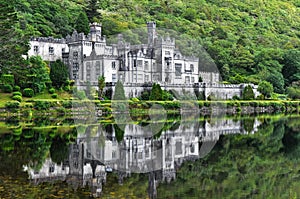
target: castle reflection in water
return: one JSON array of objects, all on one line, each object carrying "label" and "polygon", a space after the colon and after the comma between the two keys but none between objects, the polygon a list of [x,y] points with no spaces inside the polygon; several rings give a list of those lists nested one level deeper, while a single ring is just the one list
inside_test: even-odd
[{"label": "castle reflection in water", "polygon": [[159,138],[151,136],[143,126],[128,123],[125,127],[123,140],[117,142],[115,128],[111,128],[110,132],[101,128],[94,130],[87,128],[86,133],[78,135],[76,143],[71,144],[70,147],[68,160],[60,164],[53,163],[50,158],[45,161],[41,169],[38,172],[28,167],[29,178],[36,184],[43,182],[54,181],[60,180],[65,181],[74,188],[89,186],[91,189],[91,194],[96,197],[100,195],[102,191],[102,187],[105,183],[109,172],[116,172],[119,177],[119,183],[122,184],[124,177],[129,177],[131,173],[148,173],[149,177],[149,185],[148,189],[150,198],[155,198],[157,185],[161,182],[169,182],[176,179],[176,171],[184,161],[195,160],[203,157],[211,151],[221,135],[230,134],[252,134],[256,132],[260,123],[256,118],[251,124],[251,128],[244,128],[244,123],[240,120],[236,121],[232,119],[214,119],[216,120],[194,121],[183,121],[174,128],[162,132]]}]

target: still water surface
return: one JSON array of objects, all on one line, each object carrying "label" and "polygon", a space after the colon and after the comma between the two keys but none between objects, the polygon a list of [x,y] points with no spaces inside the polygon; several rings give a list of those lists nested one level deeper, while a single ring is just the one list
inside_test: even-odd
[{"label": "still water surface", "polygon": [[1,126],[0,177],[0,198],[89,198],[93,197],[110,198],[296,198],[300,196],[300,117],[296,115],[264,115],[258,116],[216,118],[212,117],[184,119],[174,116],[169,116],[162,126],[160,121],[154,124],[161,127],[153,136],[153,127],[144,122],[117,125],[112,123],[107,123],[87,125],[75,125],[69,120],[58,120],[46,118],[24,123],[20,122],[8,121]]}]

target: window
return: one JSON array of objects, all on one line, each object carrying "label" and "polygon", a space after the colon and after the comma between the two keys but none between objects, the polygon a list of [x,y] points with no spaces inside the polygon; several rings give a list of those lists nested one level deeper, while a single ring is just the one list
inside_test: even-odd
[{"label": "window", "polygon": [[73,69],[78,71],[79,69],[79,64],[77,63],[73,63]]},{"label": "window", "polygon": [[53,173],[55,169],[55,165],[53,164],[52,163],[49,167],[49,173]]},{"label": "window", "polygon": [[112,74],[112,82],[116,82],[116,74]]},{"label": "window", "polygon": [[185,83],[188,84],[190,83],[190,78],[191,77],[187,76],[185,78]]},{"label": "window", "polygon": [[175,145],[175,154],[177,155],[182,154],[182,146],[180,141],[177,141]]},{"label": "window", "polygon": [[165,63],[169,68],[169,66],[172,61],[173,60],[169,57],[165,57]]},{"label": "window", "polygon": [[170,51],[165,51],[165,55],[170,55]]},{"label": "window", "polygon": [[193,77],[191,77],[191,83],[195,83],[195,78]]},{"label": "window", "polygon": [[153,66],[153,71],[156,71],[157,70],[156,65],[154,62],[153,64],[152,68]]},{"label": "window", "polygon": [[145,75],[145,82],[149,82],[149,75]]},{"label": "window", "polygon": [[38,53],[39,51],[39,46],[34,46],[34,53]]},{"label": "window", "polygon": [[86,154],[87,158],[91,158],[91,154],[87,149]]},{"label": "window", "polygon": [[142,81],[143,79],[143,75],[142,74],[138,74],[138,81]]},{"label": "window", "polygon": [[73,57],[74,59],[78,59],[78,52],[76,51],[74,52],[73,53]]},{"label": "window", "polygon": [[112,158],[115,159],[116,157],[116,151],[112,151]]},{"label": "window", "polygon": [[49,47],[49,54],[52,55],[54,54],[54,47]]},{"label": "window", "polygon": [[149,68],[149,63],[150,62],[146,61],[144,63],[145,70],[148,70]]},{"label": "window", "polygon": [[90,62],[87,62],[86,65],[86,77],[87,81],[90,81],[91,79],[91,67]]},{"label": "window", "polygon": [[176,63],[175,66],[175,76],[179,77],[180,75],[181,77],[181,72],[182,64],[180,64]]},{"label": "window", "polygon": [[194,72],[194,65],[192,64],[190,64],[190,68],[191,72]]},{"label": "window", "polygon": [[77,63],[73,63],[73,79],[77,79],[78,77],[79,64]]},{"label": "window", "polygon": [[74,168],[77,169],[78,169],[78,163],[79,162],[75,161],[73,163]]},{"label": "window", "polygon": [[153,80],[155,81],[159,81],[159,77],[161,77],[157,74],[153,74]]},{"label": "window", "polygon": [[142,65],[143,61],[141,60],[137,60],[137,65],[138,67],[142,67]]},{"label": "window", "polygon": [[100,76],[100,61],[96,61],[96,77]]},{"label": "window", "polygon": [[114,61],[112,63],[112,69],[115,70],[116,69],[116,65]]}]

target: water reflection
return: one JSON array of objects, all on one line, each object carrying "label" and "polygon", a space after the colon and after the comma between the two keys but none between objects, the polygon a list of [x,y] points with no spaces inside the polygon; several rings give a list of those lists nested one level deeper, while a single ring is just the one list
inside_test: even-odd
[{"label": "water reflection", "polygon": [[163,129],[157,134],[153,135],[151,130],[142,125],[132,124],[124,124],[123,129],[116,125],[96,125],[78,127],[77,130],[81,132],[77,137],[76,141],[69,146],[68,157],[59,164],[55,163],[51,158],[47,158],[40,169],[33,168],[27,165],[25,168],[28,172],[30,179],[35,183],[37,183],[61,180],[68,183],[74,188],[89,186],[93,196],[99,196],[102,191],[102,187],[106,182],[108,173],[112,172],[117,173],[119,184],[123,183],[124,178],[128,177],[133,173],[147,173],[149,177],[148,189],[150,198],[155,198],[157,194],[156,190],[159,183],[164,182],[170,182],[176,179],[176,171],[186,160],[194,160],[205,157],[213,148],[216,143],[222,135],[233,134],[254,134],[261,123],[258,119],[254,118],[239,120],[219,118],[202,120],[196,119],[192,115],[188,121],[188,117],[180,121],[173,120],[167,123]]}]

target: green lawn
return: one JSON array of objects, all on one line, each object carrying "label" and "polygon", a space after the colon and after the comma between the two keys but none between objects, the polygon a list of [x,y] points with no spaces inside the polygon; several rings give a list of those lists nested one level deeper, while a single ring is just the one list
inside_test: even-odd
[{"label": "green lawn", "polygon": [[[22,103],[20,104],[24,104],[26,101],[31,100],[45,100],[50,101],[65,100],[69,100],[72,96],[73,95],[67,92],[60,91],[56,92],[58,95],[56,99],[52,98],[52,94],[48,93],[48,91],[43,92],[45,93],[40,93],[31,98],[27,97],[22,97]],[[7,101],[11,101],[12,99],[11,100],[12,93],[4,93],[0,92],[0,107],[5,107],[5,105]]]},{"label": "green lawn", "polygon": [[5,107],[5,104],[6,102],[11,100],[11,98],[10,98],[12,94],[10,93],[0,93],[0,107]]}]

